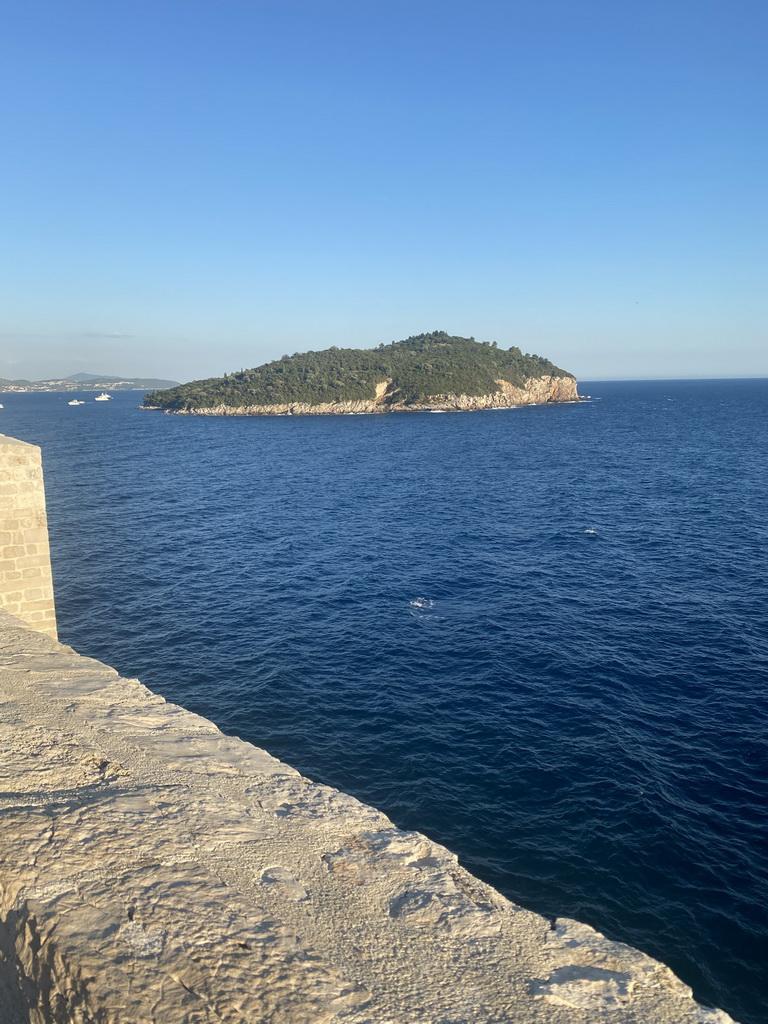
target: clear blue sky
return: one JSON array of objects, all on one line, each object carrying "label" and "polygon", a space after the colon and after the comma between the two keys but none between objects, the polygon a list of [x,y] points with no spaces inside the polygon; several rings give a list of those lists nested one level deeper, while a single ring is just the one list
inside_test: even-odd
[{"label": "clear blue sky", "polygon": [[2,82],[0,376],[37,378],[86,371],[193,379],[253,366],[283,354],[332,345],[368,347],[436,328],[542,354],[583,378],[768,375],[766,332],[768,9],[766,0],[15,0],[4,0],[0,48]]}]

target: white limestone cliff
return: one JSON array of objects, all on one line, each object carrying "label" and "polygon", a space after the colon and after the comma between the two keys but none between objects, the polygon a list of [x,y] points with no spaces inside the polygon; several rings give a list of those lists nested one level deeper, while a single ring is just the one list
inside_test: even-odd
[{"label": "white limestone cliff", "polygon": [[327,415],[427,411],[473,411],[557,402],[579,402],[576,380],[572,377],[548,376],[528,378],[522,387],[518,387],[505,380],[497,380],[498,390],[490,394],[475,396],[460,394],[435,395],[423,403],[404,403],[398,400],[397,391],[388,380],[376,384],[376,397],[372,400],[355,400],[313,404],[305,403],[289,403],[270,405],[229,406],[221,405],[165,411],[176,414],[245,416],[254,415]]}]

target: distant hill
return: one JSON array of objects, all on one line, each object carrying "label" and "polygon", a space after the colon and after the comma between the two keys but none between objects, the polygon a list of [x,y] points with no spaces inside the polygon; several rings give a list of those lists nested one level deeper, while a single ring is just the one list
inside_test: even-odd
[{"label": "distant hill", "polygon": [[129,378],[110,375],[98,375],[83,373],[77,373],[65,378],[31,381],[23,379],[11,380],[0,378],[0,391],[9,392],[15,391],[22,392],[32,391],[57,392],[88,390],[108,390],[112,391],[127,390],[160,390],[178,386],[179,382],[155,378],[133,377]]},{"label": "distant hill", "polygon": [[97,375],[85,373],[77,373],[69,376],[65,379],[82,384],[87,387],[110,386],[114,390],[136,388],[146,388],[163,389],[178,386],[180,382],[162,379],[135,377],[128,378],[111,375]]},{"label": "distant hill", "polygon": [[97,375],[85,373],[76,373],[69,376],[65,379],[73,381],[86,383],[96,381],[109,380],[116,379],[108,375]]},{"label": "distant hill", "polygon": [[436,331],[381,345],[372,350],[331,348],[323,351],[294,354],[249,370],[186,384],[145,395],[144,406],[174,412],[211,412],[223,414],[377,412],[424,408],[457,409],[501,407],[535,402],[577,400],[575,378],[543,357],[521,353],[520,348],[501,349],[495,344]]}]

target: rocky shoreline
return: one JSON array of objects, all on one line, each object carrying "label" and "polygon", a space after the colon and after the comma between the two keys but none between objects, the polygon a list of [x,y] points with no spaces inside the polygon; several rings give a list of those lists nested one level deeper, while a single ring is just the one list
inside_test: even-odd
[{"label": "rocky shoreline", "polygon": [[[427,402],[419,403],[398,402],[396,389],[392,389],[392,381],[383,381],[376,386],[376,399],[345,401],[315,404],[303,403],[289,403],[269,405],[231,406],[221,404],[213,406],[162,410],[169,413],[184,415],[250,416],[267,415],[351,415],[425,411],[460,412],[510,408],[529,405],[576,402],[580,401],[576,378],[549,375],[538,378],[528,378],[522,388],[498,379],[499,391],[484,395],[448,394],[432,396]],[[155,410],[158,406],[143,406]]]}]

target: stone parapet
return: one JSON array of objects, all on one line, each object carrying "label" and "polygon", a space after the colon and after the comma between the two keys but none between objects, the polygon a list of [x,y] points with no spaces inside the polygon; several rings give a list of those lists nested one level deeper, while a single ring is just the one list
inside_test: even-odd
[{"label": "stone parapet", "polygon": [[722,1011],[702,1008],[667,967],[572,920],[549,921],[512,903],[464,870],[449,851],[419,833],[399,830],[385,815],[336,790],[314,783],[262,750],[224,734],[211,722],[166,701],[135,680],[128,679],[0,612],[0,788],[4,826],[0,834],[0,1005],[3,1024],[506,1024],[730,1024]]},{"label": "stone parapet", "polygon": [[56,637],[56,623],[40,448],[0,434],[0,608],[16,616],[35,629]]}]

